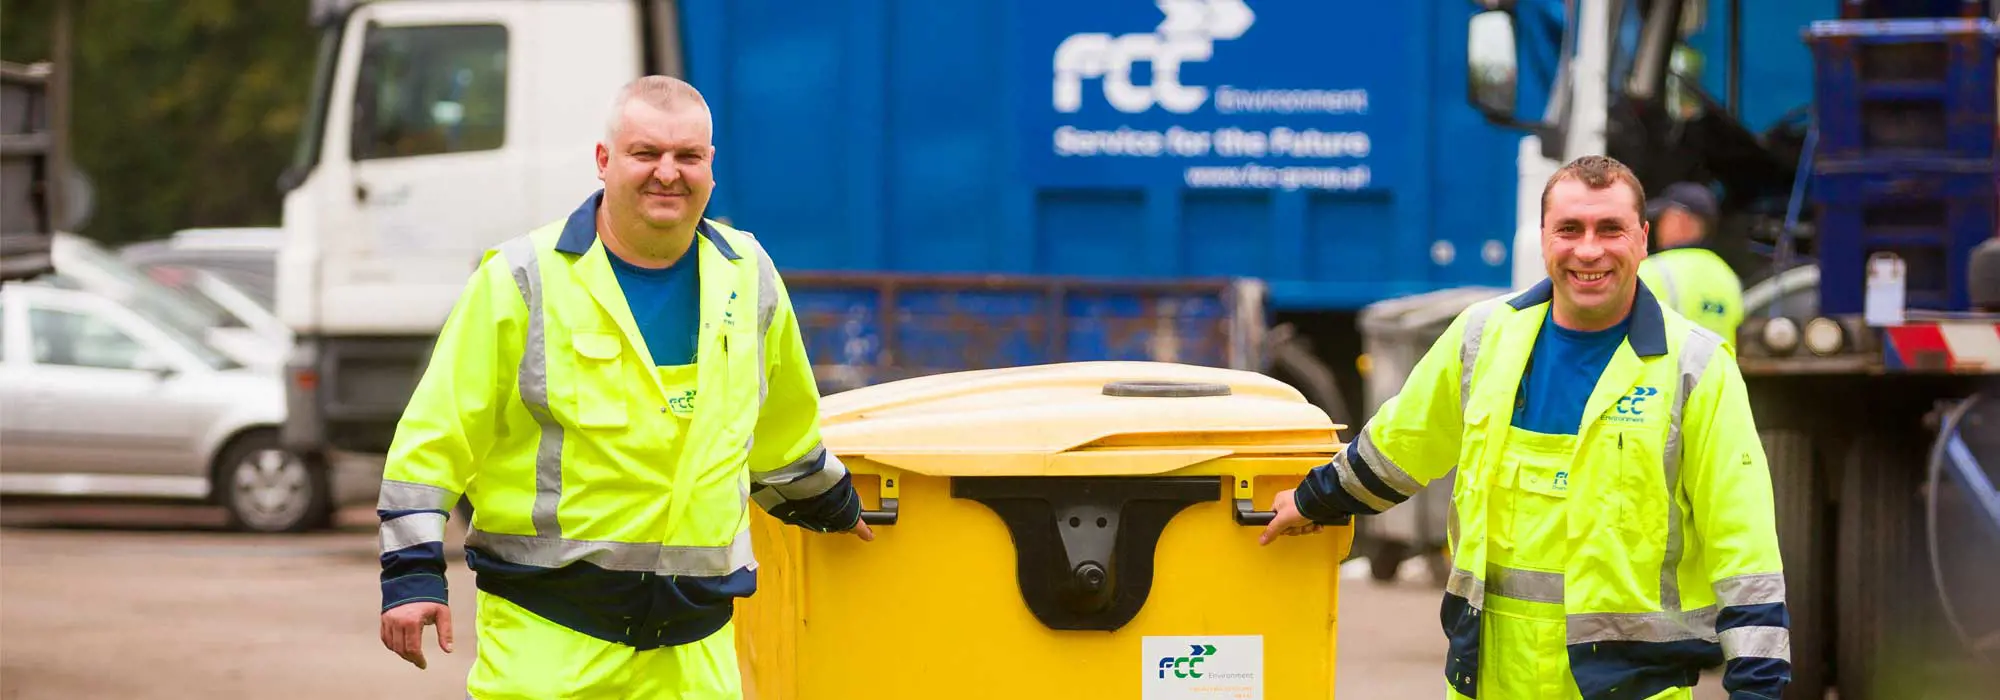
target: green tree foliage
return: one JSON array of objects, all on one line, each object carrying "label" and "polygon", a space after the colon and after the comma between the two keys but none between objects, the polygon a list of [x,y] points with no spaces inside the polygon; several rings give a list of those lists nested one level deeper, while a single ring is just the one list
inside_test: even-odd
[{"label": "green tree foliage", "polygon": [[[280,219],[281,196],[275,183],[289,161],[308,102],[316,38],[307,18],[308,0],[67,0],[72,3],[73,61],[70,142],[74,160],[92,180],[96,195],[91,218],[81,233],[112,243],[160,237],[185,227],[275,225]],[[55,0],[0,0],[0,59],[24,63],[51,59]]]}]

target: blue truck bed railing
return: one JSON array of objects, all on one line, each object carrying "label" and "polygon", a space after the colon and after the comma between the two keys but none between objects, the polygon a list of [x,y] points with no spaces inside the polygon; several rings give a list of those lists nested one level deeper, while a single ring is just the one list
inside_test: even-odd
[{"label": "blue truck bed railing", "polygon": [[1265,288],[1255,279],[1124,280],[1050,276],[786,272],[785,279],[823,393],[915,376],[965,370],[1089,360],[1149,360],[1253,370],[1264,367]]}]

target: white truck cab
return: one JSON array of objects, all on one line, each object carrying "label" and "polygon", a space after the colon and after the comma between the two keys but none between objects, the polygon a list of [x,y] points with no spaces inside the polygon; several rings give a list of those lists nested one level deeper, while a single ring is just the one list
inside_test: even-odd
[{"label": "white truck cab", "polygon": [[611,101],[620,86],[643,73],[678,73],[673,2],[629,0],[466,0],[319,0],[312,15],[323,31],[312,104],[293,166],[284,176],[284,245],[277,262],[277,313],[297,338],[287,369],[290,418],[285,433],[287,446],[309,456],[331,450],[383,453],[435,336],[485,249],[566,214],[593,189],[595,144],[603,137]]}]

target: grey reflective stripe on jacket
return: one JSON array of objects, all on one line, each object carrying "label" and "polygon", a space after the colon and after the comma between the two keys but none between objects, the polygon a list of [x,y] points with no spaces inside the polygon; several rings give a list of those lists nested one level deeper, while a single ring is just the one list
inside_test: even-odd
[{"label": "grey reflective stripe on jacket", "polygon": [[[837,484],[848,472],[835,456],[827,452],[821,444],[815,444],[800,457],[774,469],[759,471],[753,464],[750,475],[751,481],[761,487],[751,491],[751,498],[767,510],[788,501],[806,499],[825,493]],[[758,409],[761,413],[769,393],[769,376],[766,343],[778,306],[778,274],[768,253],[754,237],[747,234],[743,237],[757,262],[758,274],[757,338],[756,343],[759,375]],[[755,435],[753,430],[745,445],[746,454],[754,445]]]},{"label": "grey reflective stripe on jacket", "polygon": [[1669,264],[1663,259],[1653,267],[1659,274],[1659,278],[1664,288],[1665,302],[1667,306],[1677,311],[1681,308],[1674,276],[1673,265]]},{"label": "grey reflective stripe on jacket", "polygon": [[662,575],[704,577],[720,577],[756,565],[749,530],[738,532],[731,544],[724,546],[680,546],[646,542],[589,541],[554,537],[502,534],[473,529],[467,533],[466,544],[513,564],[550,568],[560,568],[582,561],[610,571],[646,572]]},{"label": "grey reflective stripe on jacket", "polygon": [[536,495],[532,512],[532,521],[536,532],[546,536],[560,538],[562,531],[557,512],[562,497],[564,428],[552,413],[548,396],[545,314],[537,253],[532,238],[524,235],[508,241],[501,246],[501,253],[510,265],[512,276],[527,306],[527,330],[518,376],[520,394],[524,404],[539,426],[540,435],[535,459]]},{"label": "grey reflective stripe on jacket", "polygon": [[1681,604],[1677,572],[1683,554],[1684,538],[1679,500],[1681,461],[1683,450],[1682,426],[1686,403],[1721,343],[1719,336],[1703,328],[1695,327],[1690,330],[1679,357],[1677,394],[1672,409],[1664,451],[1665,487],[1668,533],[1660,581],[1662,607],[1666,610],[1680,610]]},{"label": "grey reflective stripe on jacket", "polygon": [[1462,413],[1469,408],[1477,359],[1482,346],[1484,328],[1496,305],[1504,302],[1496,299],[1481,302],[1468,309],[1466,323],[1462,334],[1460,351],[1461,369],[1460,396]]},{"label": "grey reflective stripe on jacket", "polygon": [[767,353],[766,349],[767,337],[775,317],[778,299],[777,273],[774,264],[764,248],[752,237],[746,235],[754,252],[758,268],[757,337],[756,341],[759,377],[758,407],[761,411],[768,394]]},{"label": "grey reflective stripe on jacket", "polygon": [[459,497],[437,486],[384,479],[380,485],[377,507],[379,511],[427,511],[406,514],[384,520],[380,527],[380,552],[384,554],[424,544],[443,542],[447,513]]},{"label": "grey reflective stripe on jacket", "polygon": [[[1786,627],[1766,626],[1744,626],[1721,631],[1720,639],[1726,659],[1753,657],[1782,659],[1791,662],[1789,632]],[[1719,606],[1723,608],[1781,603],[1785,600],[1785,581],[1782,573],[1765,573],[1741,575],[1716,582],[1714,586]]]},{"label": "grey reflective stripe on jacket", "polygon": [[[1388,510],[1414,496],[1422,487],[1416,480],[1379,450],[1364,427],[1350,447],[1335,453],[1330,463],[1338,477],[1337,482],[1346,494],[1378,513]],[[1392,500],[1378,495],[1358,478],[1354,460],[1350,458],[1350,452],[1360,461],[1360,465],[1397,496]]]},{"label": "grey reflective stripe on jacket", "polygon": [[[1467,310],[1467,320],[1462,333],[1460,353],[1461,369],[1460,387],[1461,415],[1468,409],[1472,390],[1472,384],[1476,363],[1483,340],[1484,327],[1496,304],[1504,303],[1498,298],[1477,303]],[[1447,541],[1455,548],[1459,541],[1459,525],[1456,505],[1447,508]],[[1469,599],[1475,607],[1482,607],[1483,597],[1478,600]],[[1454,570],[1453,577],[1461,573]]]}]

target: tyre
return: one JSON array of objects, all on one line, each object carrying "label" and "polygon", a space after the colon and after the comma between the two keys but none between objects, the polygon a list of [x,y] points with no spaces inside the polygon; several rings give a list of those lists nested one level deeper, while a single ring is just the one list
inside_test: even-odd
[{"label": "tyre", "polygon": [[1884,431],[1857,434],[1841,457],[1835,619],[1836,674],[1840,700],[1872,700],[1925,697],[1930,654],[1924,632],[1935,594],[1924,587],[1929,583],[1921,532],[1924,447],[1896,439],[1904,433]]},{"label": "tyre", "polygon": [[253,532],[300,532],[329,525],[331,519],[330,486],[325,469],[281,448],[276,432],[261,430],[244,434],[230,443],[217,462],[215,491],[228,516],[228,524],[231,529]]},{"label": "tyre", "polygon": [[1335,372],[1319,358],[1308,340],[1287,329],[1273,334],[1276,339],[1266,351],[1270,359],[1266,373],[1297,388],[1307,400],[1323,410],[1335,424],[1346,426],[1346,432],[1350,435],[1356,434],[1362,426],[1356,423]]},{"label": "tyre", "polygon": [[1832,579],[1828,549],[1830,531],[1825,520],[1826,482],[1808,433],[1804,430],[1768,429],[1760,431],[1772,478],[1779,542],[1786,578],[1786,606],[1790,619],[1792,679],[1785,692],[1786,700],[1822,700],[1828,683],[1829,583]]},{"label": "tyre", "polygon": [[1994,582],[2000,580],[2000,535],[1964,477],[1956,471],[1957,458],[1948,455],[1947,437],[1954,438],[1972,460],[1975,472],[1990,484],[2000,484],[2000,392],[1983,395],[1952,406],[1929,459],[1926,482],[1930,496],[1924,525],[1932,580],[1944,625],[1938,634],[1946,687],[1940,694],[1948,698],[1991,697],[1993,687],[2000,687],[2000,598],[1992,594]]}]

